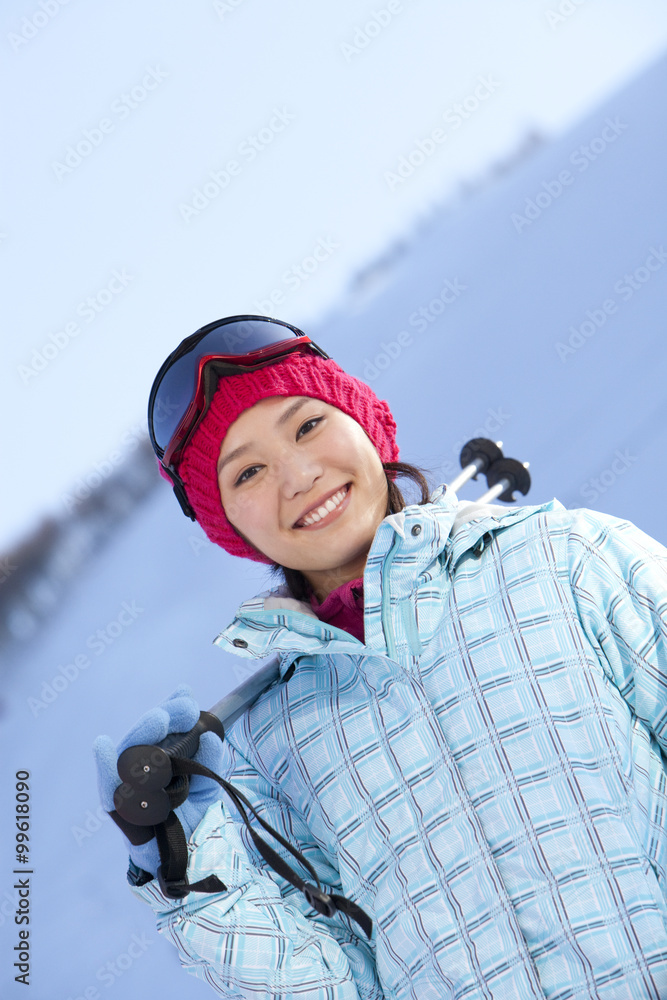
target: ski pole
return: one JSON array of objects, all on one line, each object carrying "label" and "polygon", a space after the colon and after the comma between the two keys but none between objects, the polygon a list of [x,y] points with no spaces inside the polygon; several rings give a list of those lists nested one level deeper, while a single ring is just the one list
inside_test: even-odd
[{"label": "ski pole", "polygon": [[244,714],[264,691],[280,677],[278,657],[274,657],[254,673],[250,678],[229,694],[224,697],[209,709],[209,713],[217,718],[226,729],[237,719]]},{"label": "ski pole", "polygon": [[463,471],[449,484],[449,488],[455,493],[472,478],[476,478],[479,472],[483,473],[494,463],[503,458],[502,442],[494,442],[489,439],[477,438],[469,441],[464,445],[460,455],[460,463]]},{"label": "ski pole", "polygon": [[[156,745],[136,745],[128,748],[120,755],[117,767],[122,783],[116,790],[114,800],[116,811],[127,822],[141,826],[151,826],[165,821],[171,809],[170,799],[165,789],[173,778],[172,759],[178,757],[192,758],[197,752],[201,735],[209,731],[215,732],[223,741],[225,728],[229,726],[249,708],[264,690],[279,678],[279,659],[273,658],[242,685],[215,704],[208,712],[203,711],[194,727],[186,734],[171,734]],[[186,795],[189,782],[186,776],[181,777]]]},{"label": "ski pole", "polygon": [[[158,744],[128,747],[119,757],[117,767],[122,783],[114,794],[115,811],[110,814],[133,844],[142,844],[156,836],[161,861],[156,874],[161,890],[169,898],[182,899],[192,892],[220,892],[228,889],[215,874],[192,884],[187,877],[188,854],[186,837],[180,820],[174,811],[187,799],[190,775],[195,774],[215,780],[233,802],[259,853],[274,871],[302,893],[310,906],[319,914],[332,918],[339,911],[358,923],[370,940],[373,930],[373,921],[363,909],[347,897],[325,891],[315,869],[306,857],[258,814],[256,809],[243,793],[217,774],[192,759],[198,750],[201,734],[211,731],[224,741],[224,723],[228,725],[246,711],[267,686],[279,676],[278,657],[266,664],[246,683],[216,704],[210,712],[201,712],[197,724],[187,733],[169,735]],[[307,883],[261,836],[250,823],[246,810],[251,813],[260,826],[297,860],[314,881]]]},{"label": "ski pole", "polygon": [[[114,792],[114,804],[116,812],[127,822],[142,827],[153,826],[166,820],[172,808],[172,802],[166,789],[174,777],[172,760],[178,757],[192,757],[197,752],[201,735],[208,731],[216,732],[220,739],[224,739],[224,730],[219,719],[213,713],[201,712],[198,722],[188,733],[169,734],[165,739],[154,745],[141,744],[129,747],[118,757],[117,770],[122,782]],[[187,775],[178,778],[178,791],[184,801],[190,788]],[[173,784],[170,790],[175,790]]]},{"label": "ski pole", "polygon": [[505,502],[514,502],[515,498],[512,493],[516,490],[524,495],[530,490],[531,478],[528,470],[530,462],[522,463],[515,459],[507,458],[502,458],[492,464],[486,472],[487,482],[490,488],[482,496],[477,499],[476,503],[488,503],[497,498]]}]

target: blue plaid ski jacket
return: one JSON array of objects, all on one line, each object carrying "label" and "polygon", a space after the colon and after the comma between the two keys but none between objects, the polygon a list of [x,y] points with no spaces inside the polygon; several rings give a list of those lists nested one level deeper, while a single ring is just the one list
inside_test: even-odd
[{"label": "blue plaid ski jacket", "polygon": [[375,921],[372,941],[345,916],[319,917],[302,895],[267,868],[228,799],[211,806],[190,840],[189,880],[216,873],[229,890],[172,901],[161,894],[156,880],[132,890],[157,913],[159,930],[174,942],[184,965],[225,997],[315,1000],[524,1000],[639,1000],[667,998],[666,780],[667,726],[667,550],[628,522],[586,510],[567,510],[556,501],[517,509],[461,503],[442,485],[428,503],[385,518],[376,532],[364,572],[364,643],[316,618],[308,605],[296,602],[279,589],[244,602],[216,643],[242,657],[281,655],[281,679],[228,731],[222,775],[245,793],[262,816],[309,858],[325,887],[356,901]]}]

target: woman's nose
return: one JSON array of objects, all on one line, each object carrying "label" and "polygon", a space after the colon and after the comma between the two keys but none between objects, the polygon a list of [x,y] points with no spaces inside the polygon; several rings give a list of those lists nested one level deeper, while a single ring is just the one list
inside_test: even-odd
[{"label": "woman's nose", "polygon": [[312,456],[296,452],[291,449],[286,449],[279,462],[278,471],[282,488],[288,496],[308,492],[313,485],[324,474],[324,468],[321,461]]}]

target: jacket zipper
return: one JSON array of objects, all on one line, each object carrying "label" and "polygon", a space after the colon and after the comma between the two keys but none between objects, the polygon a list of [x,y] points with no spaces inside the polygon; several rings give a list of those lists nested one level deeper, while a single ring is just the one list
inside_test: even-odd
[{"label": "jacket zipper", "polygon": [[387,655],[392,659],[396,660],[396,648],[393,631],[391,624],[391,606],[389,590],[389,576],[395,553],[398,547],[398,535],[394,533],[392,545],[388,554],[383,564],[381,577],[382,581],[382,593],[381,620],[387,648]]},{"label": "jacket zipper", "polygon": [[410,598],[406,598],[401,604],[401,613],[408,640],[410,651],[413,656],[419,656],[423,653],[423,648],[416,623]]}]

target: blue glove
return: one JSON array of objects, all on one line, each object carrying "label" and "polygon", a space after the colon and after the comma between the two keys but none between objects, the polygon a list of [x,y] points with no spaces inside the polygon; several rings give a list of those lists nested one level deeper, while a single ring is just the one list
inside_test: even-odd
[{"label": "blue glove", "polygon": [[[129,747],[142,744],[154,745],[173,733],[183,733],[192,729],[198,720],[200,712],[188,686],[181,686],[165,702],[145,714],[116,748],[109,736],[100,736],[94,741],[93,748],[98,774],[98,787],[103,808],[110,813],[115,809],[113,798],[115,790],[121,783],[117,768],[118,756]],[[199,775],[191,775],[190,779],[188,799],[174,811],[181,822],[187,841],[196,828],[211,804],[222,797],[222,788],[212,780]],[[205,732],[200,739],[200,747],[193,759],[218,774],[223,753],[222,741],[213,732]],[[131,859],[136,866],[156,876],[160,861],[157,843],[155,837],[146,844],[135,846],[126,841]]]}]

